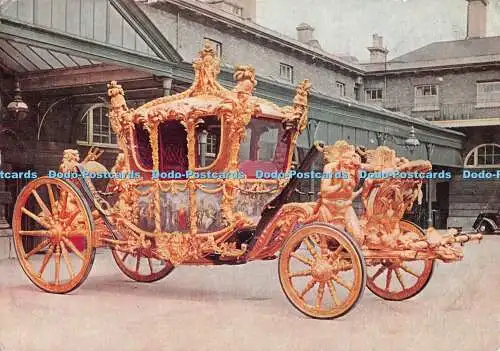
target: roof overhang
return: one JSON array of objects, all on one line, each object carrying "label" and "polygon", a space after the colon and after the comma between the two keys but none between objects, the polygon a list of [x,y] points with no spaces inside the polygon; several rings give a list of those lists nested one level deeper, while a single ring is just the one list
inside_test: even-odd
[{"label": "roof overhang", "polygon": [[[71,21],[81,21],[75,24],[79,31],[68,29],[66,21],[63,26],[58,22],[40,20],[40,15],[51,18],[55,15],[50,8],[41,13],[41,8],[34,6],[32,15],[27,17],[23,11],[22,16],[16,6],[8,3],[0,8],[0,67],[5,73],[15,75],[39,71],[69,68],[77,68],[105,63],[139,69],[157,75],[170,75],[171,66],[183,60],[181,56],[133,0],[107,0],[99,3],[100,12],[105,11],[103,22],[93,18],[84,23],[82,8],[74,10],[77,15]],[[104,33],[96,36],[96,22],[108,29]],[[116,43],[116,34],[120,35],[121,28],[121,45]],[[93,9],[97,11],[96,2],[89,1]],[[119,21],[120,25],[111,25],[112,20]],[[93,28],[90,34],[81,28],[89,28]],[[125,40],[125,31],[128,36]],[[112,34],[114,39],[110,39]]]},{"label": "roof overhang", "polygon": [[459,120],[437,121],[433,121],[432,123],[438,126],[448,128],[461,128],[472,127],[495,126],[500,126],[500,118],[485,118],[483,119],[479,119]]},{"label": "roof overhang", "polygon": [[33,47],[50,51],[53,53],[63,54],[88,60],[113,64],[123,65],[149,71],[158,75],[166,75],[171,73],[171,67],[165,64],[165,60],[151,57],[134,52],[89,40],[67,34],[60,33],[36,26],[4,17],[0,19],[1,28],[0,31],[0,38],[4,39],[12,43]]}]

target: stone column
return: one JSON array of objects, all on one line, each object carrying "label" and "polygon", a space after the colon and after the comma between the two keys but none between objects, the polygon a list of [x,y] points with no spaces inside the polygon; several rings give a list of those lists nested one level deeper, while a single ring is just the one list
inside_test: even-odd
[{"label": "stone column", "polygon": [[[7,205],[12,202],[11,194],[5,190],[5,180],[0,177],[0,259],[7,258],[11,258],[12,254],[12,231],[9,224],[6,219],[7,215],[6,209]],[[2,161],[2,154],[0,148],[0,170],[8,171],[9,168]]]},{"label": "stone column", "polygon": [[163,82],[163,94],[164,96],[168,96],[171,95],[172,84],[173,80],[172,78],[164,78],[162,82]]}]

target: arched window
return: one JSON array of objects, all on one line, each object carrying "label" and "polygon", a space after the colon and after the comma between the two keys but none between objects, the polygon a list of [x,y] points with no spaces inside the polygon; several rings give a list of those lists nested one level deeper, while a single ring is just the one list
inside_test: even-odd
[{"label": "arched window", "polygon": [[500,145],[496,144],[481,144],[472,149],[468,154],[465,159],[464,166],[466,168],[500,168]]},{"label": "arched window", "polygon": [[109,111],[107,105],[103,104],[95,104],[88,109],[83,115],[80,120],[80,134],[78,140],[78,144],[83,145],[107,147],[116,147],[117,142],[116,140],[116,136],[112,130],[109,118]]}]

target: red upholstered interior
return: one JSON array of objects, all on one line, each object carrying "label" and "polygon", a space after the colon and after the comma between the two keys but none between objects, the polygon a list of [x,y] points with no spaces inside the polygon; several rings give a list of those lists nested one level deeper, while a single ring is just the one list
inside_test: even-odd
[{"label": "red upholstered interior", "polygon": [[249,178],[255,178],[256,176],[256,171],[269,172],[279,171],[275,163],[271,161],[257,161],[247,160],[240,163],[240,170]]},{"label": "red upholstered interior", "polygon": [[152,154],[152,149],[150,143],[150,139],[148,131],[144,129],[142,125],[136,125],[135,130],[136,152],[138,160],[142,167],[148,169],[152,169],[153,165]]},{"label": "red upholstered interior", "polygon": [[169,122],[162,123],[159,128],[159,141],[160,145],[159,150],[160,168],[160,172],[171,171],[171,170],[183,173],[188,170],[188,160],[187,137],[187,133],[184,127],[177,121],[167,121]]}]

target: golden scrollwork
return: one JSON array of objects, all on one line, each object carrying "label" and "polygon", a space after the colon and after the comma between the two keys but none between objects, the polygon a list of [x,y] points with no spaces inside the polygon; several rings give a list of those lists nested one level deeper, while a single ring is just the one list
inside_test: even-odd
[{"label": "golden scrollwork", "polygon": [[[360,150],[344,141],[338,141],[334,145],[325,147],[325,173],[343,173],[346,177],[336,177],[322,180],[319,200],[314,206],[314,215],[308,220],[317,220],[327,222],[346,229],[365,250],[367,257],[392,256],[403,259],[431,259],[436,258],[448,262],[461,259],[463,255],[461,248],[454,244],[473,239],[480,239],[480,236],[458,236],[452,231],[443,235],[433,228],[429,228],[425,237],[415,230],[419,227],[405,225],[409,230],[402,230],[401,225],[404,214],[412,208],[415,201],[421,199],[421,188],[424,175],[432,169],[431,163],[423,160],[411,161],[405,158],[397,157],[395,151],[383,145],[374,150]],[[360,194],[364,210],[359,219],[352,206],[353,200]],[[361,189],[354,191],[360,181],[358,175],[361,170],[369,172],[373,175],[366,179]],[[401,173],[418,175],[413,177],[398,177]],[[366,162],[362,163],[362,156]]]},{"label": "golden scrollwork", "polygon": [[314,215],[315,203],[290,203],[283,206],[277,214],[275,220],[270,222],[263,231],[252,251],[249,256],[251,260],[266,258],[273,256],[280,247],[284,239],[288,237],[296,225],[310,222],[314,220]]},{"label": "golden scrollwork", "polygon": [[172,264],[177,265],[190,261],[195,261],[199,260],[208,254],[217,254],[224,258],[230,258],[239,257],[245,254],[246,250],[245,244],[241,248],[237,248],[235,242],[223,242],[217,243],[215,239],[214,235],[203,236],[178,232],[162,233],[156,237],[157,246],[155,250],[157,256],[170,261]]}]

